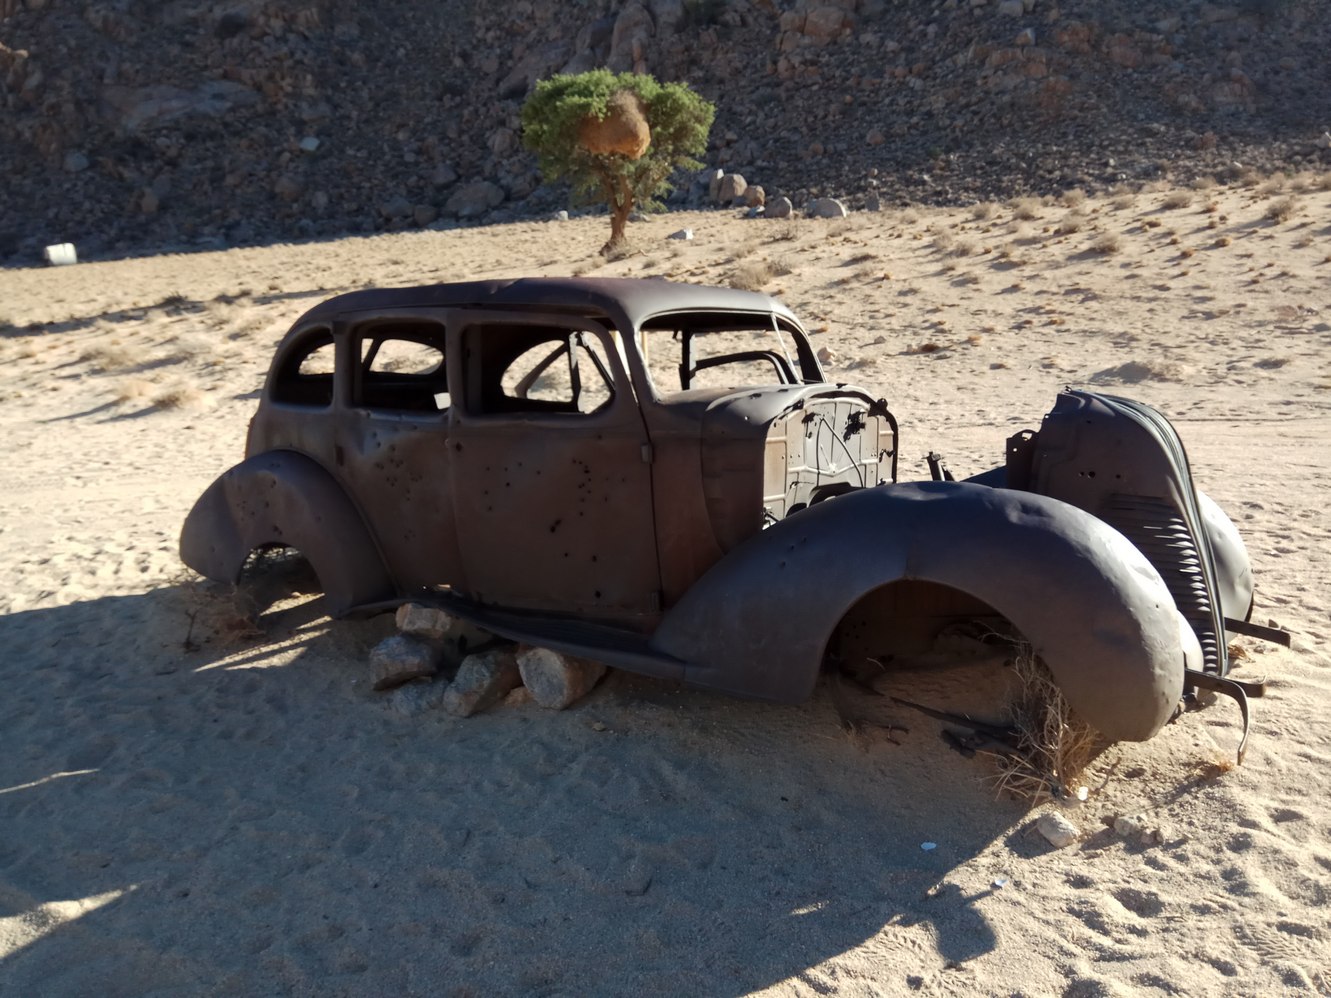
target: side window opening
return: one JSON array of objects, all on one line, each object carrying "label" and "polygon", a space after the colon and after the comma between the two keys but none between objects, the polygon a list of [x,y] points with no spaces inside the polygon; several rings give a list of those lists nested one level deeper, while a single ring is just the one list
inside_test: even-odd
[{"label": "side window opening", "polygon": [[716,313],[700,313],[654,319],[641,330],[640,348],[655,387],[665,398],[678,392],[699,389],[730,389],[808,383],[816,373],[804,356],[806,348],[784,321],[768,316],[753,316]]},{"label": "side window opening", "polygon": [[478,414],[511,413],[556,413],[590,415],[606,410],[614,398],[613,373],[601,339],[593,333],[559,328],[523,327],[483,327],[468,332],[466,339],[468,354],[468,407]]},{"label": "side window opening", "polygon": [[442,412],[449,408],[451,401],[448,390],[444,348],[444,330],[431,323],[396,324],[375,326],[362,331],[359,338],[360,368],[356,391],[356,404],[367,408],[411,412]]},{"label": "side window opening", "polygon": [[273,401],[285,404],[315,407],[331,407],[334,394],[334,342],[331,330],[324,328],[312,331],[287,352],[274,375],[270,395]]}]

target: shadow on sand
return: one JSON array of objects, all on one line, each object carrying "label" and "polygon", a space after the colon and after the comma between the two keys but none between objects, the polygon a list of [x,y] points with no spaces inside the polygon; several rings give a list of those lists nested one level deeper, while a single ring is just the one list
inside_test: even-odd
[{"label": "shadow on sand", "polygon": [[[13,994],[58,993],[630,993],[742,994],[796,976],[821,989],[820,964],[860,945],[937,973],[993,951],[1000,942],[986,912],[995,871],[976,859],[993,841],[1007,838],[1009,860],[1043,846],[1014,831],[1025,809],[993,798],[974,762],[948,752],[918,717],[905,747],[857,748],[841,733],[825,696],[799,708],[740,702],[614,672],[589,699],[563,714],[507,704],[470,720],[406,710],[407,697],[370,692],[364,658],[392,621],[328,622],[316,601],[289,600],[252,630],[228,600],[173,585],[151,592],[12,614],[0,620],[7,697],[0,726],[0,924],[9,952],[0,959],[0,976]],[[878,983],[904,991],[906,978]]]}]

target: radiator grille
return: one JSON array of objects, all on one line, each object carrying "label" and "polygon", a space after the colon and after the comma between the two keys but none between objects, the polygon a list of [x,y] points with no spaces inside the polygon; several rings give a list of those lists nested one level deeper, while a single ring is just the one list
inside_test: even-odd
[{"label": "radiator grille", "polygon": [[1185,521],[1171,503],[1155,497],[1112,495],[1103,519],[1129,538],[1145,555],[1163,578],[1179,611],[1197,635],[1203,654],[1205,672],[1219,675],[1221,668],[1222,636],[1216,633],[1214,612],[1200,554]]}]

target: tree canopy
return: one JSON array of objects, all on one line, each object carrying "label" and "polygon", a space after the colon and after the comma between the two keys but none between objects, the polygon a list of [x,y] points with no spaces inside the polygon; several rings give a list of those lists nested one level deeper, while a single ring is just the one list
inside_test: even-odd
[{"label": "tree canopy", "polygon": [[[523,143],[537,154],[544,179],[569,181],[575,197],[590,202],[603,201],[611,210],[612,234],[602,252],[608,252],[623,241],[625,224],[635,205],[647,210],[661,210],[660,198],[670,191],[669,178],[677,168],[696,169],[703,165],[694,158],[704,152],[716,109],[684,83],[660,83],[650,75],[612,72],[602,69],[574,75],[558,75],[538,83],[522,109]],[[630,141],[625,147],[629,152],[592,151],[589,128],[615,117],[636,118],[635,107],[646,124],[646,149]]]}]

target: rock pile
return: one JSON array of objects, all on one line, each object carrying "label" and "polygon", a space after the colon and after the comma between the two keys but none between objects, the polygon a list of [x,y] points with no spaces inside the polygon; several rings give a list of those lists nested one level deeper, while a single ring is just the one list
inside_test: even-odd
[{"label": "rock pile", "polygon": [[[34,260],[42,246],[71,240],[93,254],[220,245],[546,215],[567,204],[564,192],[544,187],[518,136],[521,100],[540,77],[603,65],[688,80],[719,107],[708,163],[763,185],[766,201],[786,197],[800,209],[818,197],[835,197],[854,210],[870,199],[952,202],[1221,170],[1236,161],[1263,169],[1331,166],[1323,134],[1331,123],[1331,89],[1321,85],[1331,22],[1306,0],[715,0],[596,0],[572,6],[548,0],[520,0],[498,7],[447,0],[414,0],[375,9],[328,0],[258,0],[222,5],[196,0],[156,5],[0,0],[0,259]],[[684,177],[673,203],[702,205],[707,197]]]},{"label": "rock pile", "polygon": [[522,685],[538,705],[560,711],[587,695],[607,671],[603,664],[564,655],[548,649],[512,645],[440,609],[411,603],[399,607],[395,618],[399,632],[383,640],[371,652],[370,661],[375,691],[392,691],[394,707],[407,715],[438,707],[455,716],[466,717],[492,707]]}]

